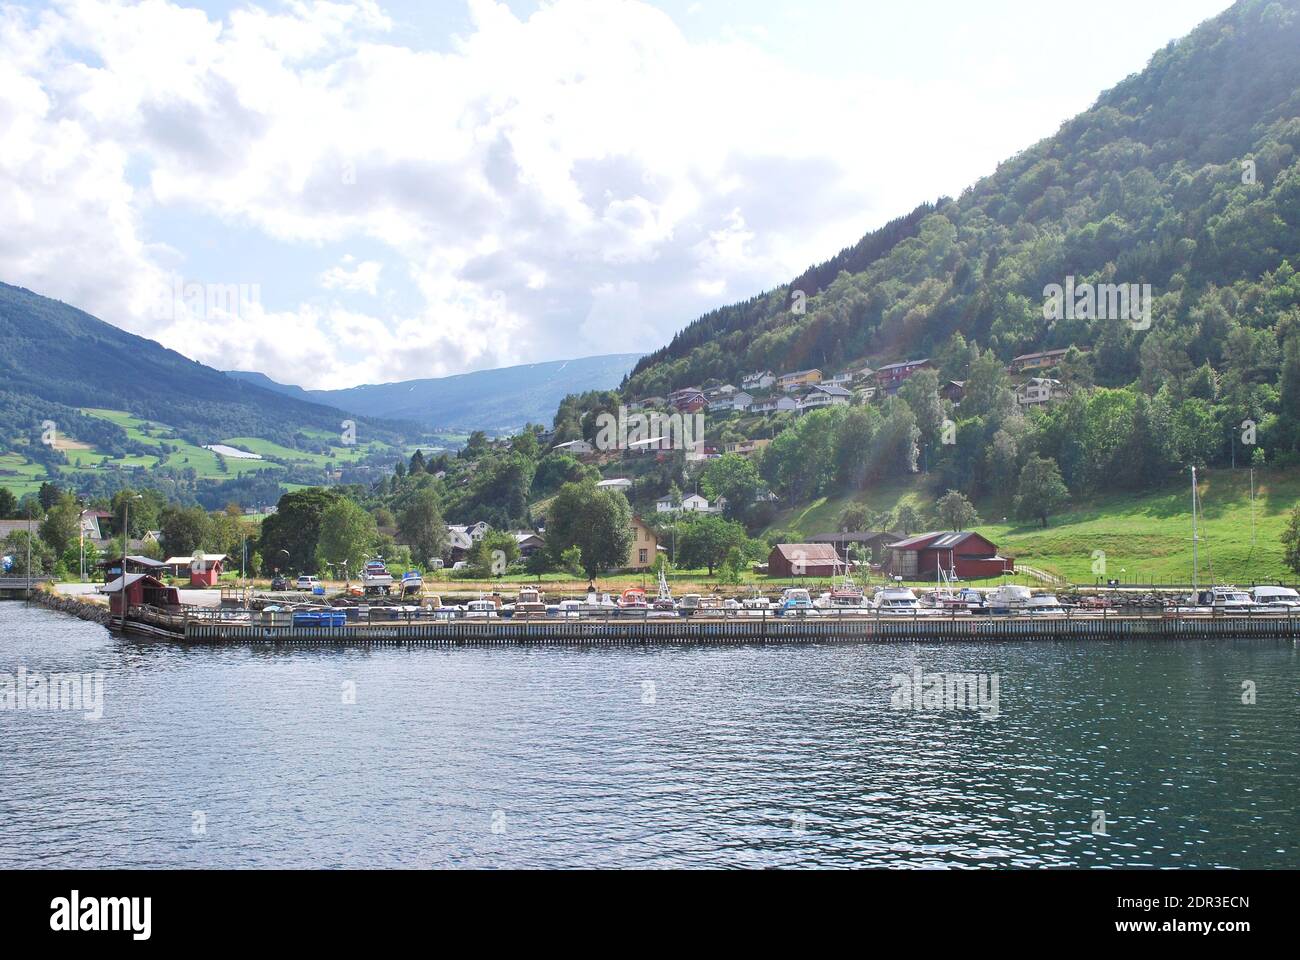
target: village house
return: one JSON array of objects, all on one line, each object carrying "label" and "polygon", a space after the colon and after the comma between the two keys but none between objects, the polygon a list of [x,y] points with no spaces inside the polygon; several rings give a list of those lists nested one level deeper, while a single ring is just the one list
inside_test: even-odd
[{"label": "village house", "polygon": [[1048,378],[1032,377],[1017,386],[1015,391],[1017,402],[1023,406],[1030,406],[1049,403],[1067,397],[1068,392],[1060,380]]},{"label": "village house", "polygon": [[115,616],[124,616],[130,607],[151,606],[165,609],[181,605],[177,588],[167,586],[155,576],[142,573],[130,573],[124,576],[119,576],[107,583],[101,591],[109,596],[110,613]]},{"label": "village house", "polygon": [[694,413],[706,408],[708,402],[703,392],[698,387],[689,387],[676,390],[669,394],[668,401],[673,408],[683,413]]},{"label": "village house", "polygon": [[736,454],[744,456],[750,456],[762,450],[773,441],[769,438],[762,438],[728,443],[724,445],[723,452],[729,454]]},{"label": "village house", "polygon": [[933,369],[933,363],[927,358],[915,360],[909,360],[882,366],[875,371],[875,376],[878,387],[887,393],[892,395],[904,381],[920,369]]},{"label": "village house", "polygon": [[876,371],[868,365],[853,371],[852,374],[854,381],[874,381]]},{"label": "village house", "polygon": [[1014,560],[999,556],[996,544],[979,534],[968,531],[964,532],[930,532],[899,541],[889,546],[890,557],[889,568],[892,574],[909,579],[937,579],[939,570],[958,579],[975,579],[988,578],[1014,572]]},{"label": "village house", "polygon": [[754,413],[771,413],[789,411],[796,411],[800,408],[796,400],[788,396],[781,396],[772,399],[757,401],[750,405],[749,412]]},{"label": "village house", "polygon": [[107,522],[113,520],[113,515],[107,511],[86,509],[80,512],[80,535],[87,539],[97,541],[107,539]]},{"label": "village house", "polygon": [[668,406],[668,400],[661,396],[651,396],[629,402],[627,405],[629,411],[634,411],[650,409],[662,409]]},{"label": "village house", "polygon": [[878,388],[873,383],[854,388],[854,395],[864,400],[870,400],[875,397]]},{"label": "village house", "polygon": [[836,385],[828,386],[824,384],[817,384],[798,402],[800,412],[821,407],[849,405],[852,399],[852,392],[841,386]]},{"label": "village house", "polygon": [[658,547],[658,541],[654,532],[637,516],[633,516],[632,523],[633,541],[629,550],[627,568],[639,570],[649,568],[655,563]]},{"label": "village house", "polygon": [[753,396],[749,393],[744,391],[740,391],[732,395],[731,400],[731,409],[738,411],[747,411],[754,401]]},{"label": "village house", "polygon": [[516,531],[511,534],[515,539],[519,549],[520,556],[525,559],[530,558],[544,548],[544,539],[534,531]]},{"label": "village house", "polygon": [[718,502],[711,505],[708,499],[696,493],[677,501],[670,495],[655,500],[656,512],[663,513],[680,511],[685,512],[718,513],[722,511],[726,502],[725,498],[720,498]]},{"label": "village house", "polygon": [[940,387],[940,396],[956,405],[960,403],[964,396],[965,381],[961,381],[949,380]]},{"label": "village house", "polygon": [[1064,357],[1069,349],[1055,349],[1024,354],[1013,358],[1008,368],[1008,372],[1016,373],[1053,367]]},{"label": "village house", "polygon": [[216,585],[223,571],[228,557],[224,554],[196,554],[198,555],[169,557],[163,564],[171,575],[178,578],[188,575],[191,587],[210,587]]},{"label": "village house", "polygon": [[96,564],[97,568],[103,570],[105,574],[105,582],[109,582],[122,576],[124,569],[127,575],[136,574],[148,574],[156,576],[161,576],[167,571],[164,562],[142,555],[127,555],[124,564],[122,557],[105,558]]},{"label": "village house", "polygon": [[843,567],[835,548],[828,544],[810,543],[797,544],[776,544],[769,555],[767,567],[770,576],[788,578],[803,576],[818,577],[832,577]]},{"label": "village house", "polygon": [[579,439],[557,444],[551,449],[555,452],[566,453],[571,455],[580,457],[593,455],[596,452],[594,446],[589,442],[583,439]]},{"label": "village house", "polygon": [[633,484],[631,479],[625,478],[611,478],[598,481],[596,484],[597,488],[612,489],[623,491],[630,490]]},{"label": "village house", "polygon": [[777,386],[788,393],[820,382],[822,378],[821,370],[812,369],[783,374],[776,381]]},{"label": "village house", "polygon": [[823,386],[833,386],[846,387],[850,385],[854,378],[854,373],[846,371],[824,378],[820,381]]},{"label": "village house", "polygon": [[770,388],[776,383],[776,376],[769,370],[748,374],[742,378],[742,388],[749,391],[758,390],[765,390]]}]

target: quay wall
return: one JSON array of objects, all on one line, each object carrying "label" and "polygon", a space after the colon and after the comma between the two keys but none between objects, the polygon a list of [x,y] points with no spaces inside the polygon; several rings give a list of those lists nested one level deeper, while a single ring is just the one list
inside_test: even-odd
[{"label": "quay wall", "polygon": [[616,620],[378,623],[330,627],[297,627],[192,620],[179,626],[183,639],[193,643],[419,645],[557,644],[562,645],[658,645],[752,643],[846,643],[906,641],[971,641],[1159,639],[1244,638],[1300,639],[1300,618],[1260,617],[1157,618],[1123,617],[1065,619],[976,617],[972,618],[827,619],[707,619],[659,620],[620,622]]}]

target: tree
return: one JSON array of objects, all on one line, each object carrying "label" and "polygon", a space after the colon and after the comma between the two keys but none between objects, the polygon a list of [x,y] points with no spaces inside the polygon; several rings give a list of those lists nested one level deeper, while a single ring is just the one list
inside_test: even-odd
[{"label": "tree", "polygon": [[1017,492],[1013,502],[1013,511],[1019,519],[1037,519],[1042,527],[1046,527],[1049,516],[1064,507],[1069,502],[1069,492],[1061,476],[1059,468],[1054,460],[1034,455],[1027,460],[1021,471]]},{"label": "tree", "polygon": [[339,497],[322,512],[316,551],[317,570],[332,567],[340,571],[346,568],[350,575],[362,569],[366,560],[376,548],[378,541],[378,533],[373,516],[349,499]]},{"label": "tree", "polygon": [[921,526],[919,514],[910,503],[903,503],[896,508],[893,524],[906,535],[910,534]]},{"label": "tree", "polygon": [[840,514],[838,522],[838,529],[842,532],[855,532],[869,529],[871,522],[871,512],[864,504],[850,503]]},{"label": "tree", "polygon": [[18,509],[18,502],[10,490],[0,486],[0,519],[6,519],[16,516]]},{"label": "tree", "polygon": [[58,500],[62,496],[62,492],[58,486],[49,482],[43,482],[40,487],[37,496],[42,509],[48,511]]},{"label": "tree", "polygon": [[597,487],[591,479],[579,483],[569,483],[561,487],[550,507],[547,529],[547,547],[552,557],[562,564],[567,564],[567,550],[574,546],[580,547],[582,567],[590,578],[602,571],[626,566],[634,539],[631,508],[626,498],[620,491]]},{"label": "tree", "polygon": [[725,515],[731,519],[743,518],[756,497],[761,483],[759,475],[752,461],[738,454],[726,454],[721,457],[708,461],[700,475],[700,483],[706,497],[712,501],[725,499]]},{"label": "tree", "polygon": [[338,491],[315,487],[287,493],[280,498],[276,512],[263,521],[259,546],[267,563],[277,570],[296,570],[307,573],[316,573],[317,544],[321,533],[324,511],[342,497]]},{"label": "tree", "polygon": [[936,512],[943,526],[947,529],[959,531],[980,522],[977,512],[967,497],[959,491],[951,489],[936,502]]},{"label": "tree", "polygon": [[510,565],[519,558],[518,542],[512,534],[502,531],[491,531],[473,545],[467,557],[468,565],[475,575],[480,577],[503,576]]},{"label": "tree", "polygon": [[62,555],[79,540],[80,518],[80,511],[76,502],[70,494],[64,494],[48,508],[46,515],[39,528],[40,537],[51,549],[55,555]]},{"label": "tree", "polygon": [[[27,564],[29,537],[28,530],[14,530],[0,545],[0,554],[13,558],[9,575],[15,577],[25,577],[29,575]],[[55,561],[53,551],[38,537],[33,534],[30,538],[31,576],[40,576],[52,571]]]},{"label": "tree", "polygon": [[448,531],[439,508],[438,496],[432,488],[426,487],[415,492],[406,503],[399,514],[397,526],[402,538],[412,549],[415,561],[426,566],[434,559],[442,557],[448,548]]},{"label": "tree", "polygon": [[209,536],[209,522],[207,514],[199,507],[188,508],[169,506],[162,513],[160,520],[160,528],[164,545],[170,556],[182,556],[191,555],[202,546]]},{"label": "tree", "polygon": [[684,567],[706,567],[711,577],[715,569],[733,551],[738,551],[747,540],[743,526],[716,514],[704,514],[696,513],[678,523],[677,531],[677,562]]}]

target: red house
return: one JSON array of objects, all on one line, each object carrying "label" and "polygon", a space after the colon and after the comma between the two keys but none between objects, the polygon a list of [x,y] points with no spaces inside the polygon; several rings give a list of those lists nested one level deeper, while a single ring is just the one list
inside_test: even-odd
[{"label": "red house", "polygon": [[168,587],[155,577],[147,574],[127,574],[112,581],[103,588],[103,592],[110,596],[110,612],[116,616],[123,616],[126,609],[133,606],[153,606],[162,608],[180,605],[179,594],[176,588]]},{"label": "red house", "polygon": [[892,395],[905,380],[918,370],[923,369],[933,369],[933,363],[927,358],[916,360],[910,360],[886,365],[879,368],[875,371],[876,380],[879,387]]},{"label": "red house", "polygon": [[983,579],[1014,572],[1014,560],[999,556],[997,546],[980,534],[972,532],[932,532],[912,537],[890,545],[890,572],[906,579],[936,579],[940,570],[959,579]]},{"label": "red house", "polygon": [[224,563],[227,559],[225,555],[207,554],[194,555],[191,564],[191,586],[200,587],[210,587],[216,585],[223,571]]},{"label": "red house", "polygon": [[772,576],[787,578],[800,576],[823,577],[832,577],[843,565],[833,545],[822,543],[804,543],[802,544],[779,544],[772,548],[768,561],[768,573]]}]

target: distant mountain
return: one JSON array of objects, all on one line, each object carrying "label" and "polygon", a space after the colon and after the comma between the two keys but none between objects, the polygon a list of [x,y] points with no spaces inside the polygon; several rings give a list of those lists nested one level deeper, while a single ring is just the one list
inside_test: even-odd
[{"label": "distant mountain", "polygon": [[324,403],[359,415],[412,422],[430,430],[449,431],[482,430],[500,435],[518,429],[531,422],[549,424],[557,407],[566,394],[615,389],[637,360],[640,354],[616,354],[561,361],[554,361],[492,369],[445,377],[360,386],[341,390],[307,390],[274,382],[259,372],[231,371],[229,377],[294,398]]},{"label": "distant mountain", "polygon": [[[290,395],[232,378],[143,337],[133,335],[70,305],[0,282],[0,451],[20,437],[39,438],[43,419],[58,421],[60,431],[88,440],[112,438],[82,434],[120,433],[119,428],[79,416],[76,408],[108,408],[170,425],[196,444],[210,443],[232,436],[255,436],[293,447],[299,445],[301,430],[323,430],[335,435],[345,414],[315,399]],[[371,437],[397,439],[393,426],[367,421]]]}]

